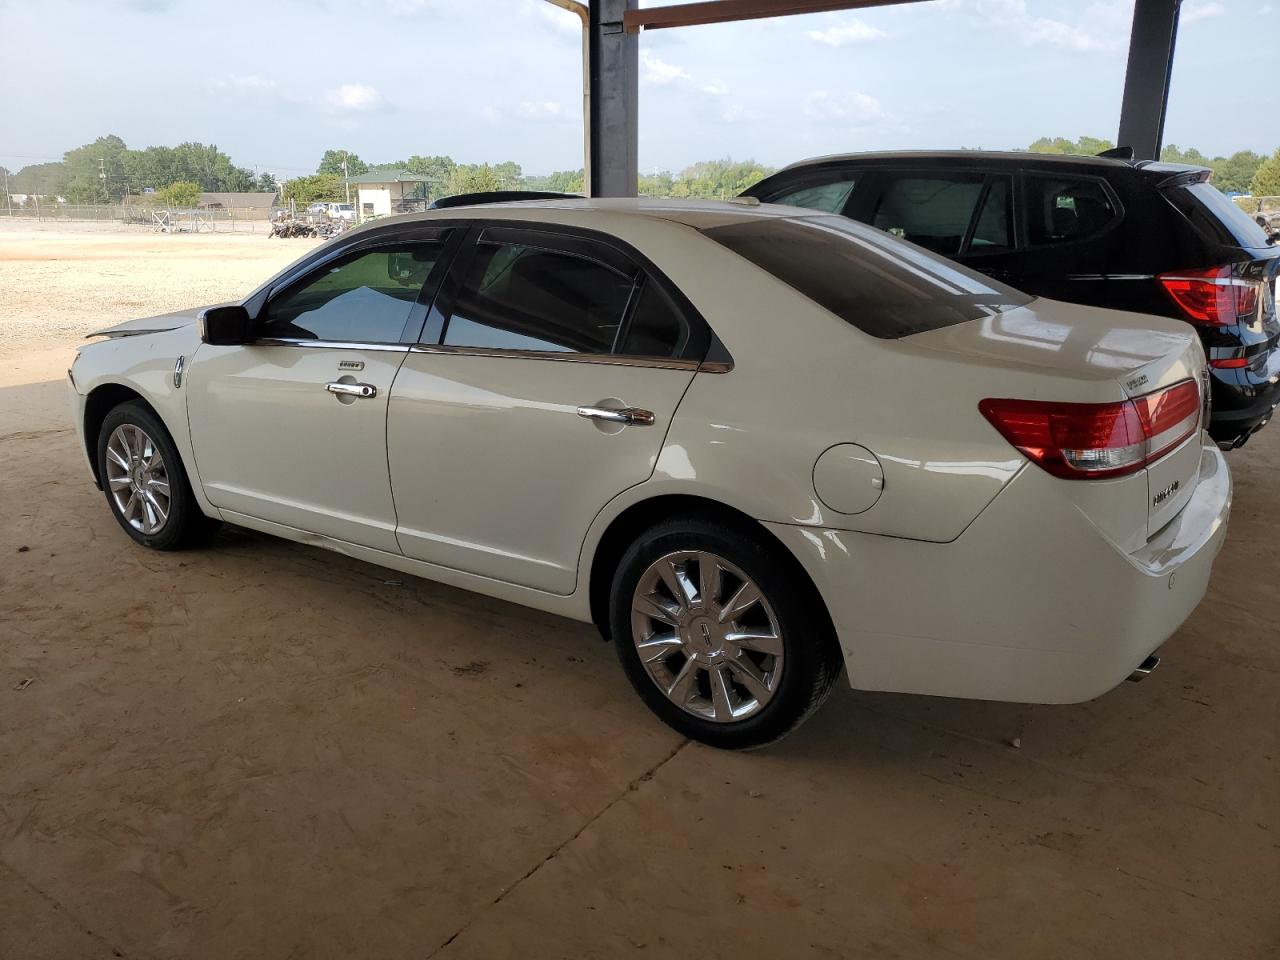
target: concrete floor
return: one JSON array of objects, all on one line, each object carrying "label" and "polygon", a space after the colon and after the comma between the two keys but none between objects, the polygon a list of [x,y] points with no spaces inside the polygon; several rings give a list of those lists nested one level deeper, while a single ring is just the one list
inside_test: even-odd
[{"label": "concrete floor", "polygon": [[1164,649],[1165,663],[1152,678],[1081,706],[1041,708],[838,691],[813,720],[780,746],[752,754],[719,753],[682,740],[646,713],[593,629],[243,531],[227,530],[212,550],[181,554],[148,553],[123,536],[84,472],[66,417],[61,383],[0,388],[0,941],[1,958],[588,957],[695,955],[701,957],[1276,957],[1280,945],[1280,724],[1276,501],[1280,427],[1231,457],[1238,484],[1234,522],[1206,602]]}]

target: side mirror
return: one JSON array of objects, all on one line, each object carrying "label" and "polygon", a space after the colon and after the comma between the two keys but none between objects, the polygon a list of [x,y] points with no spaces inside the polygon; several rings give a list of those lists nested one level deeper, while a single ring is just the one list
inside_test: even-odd
[{"label": "side mirror", "polygon": [[241,305],[210,307],[201,313],[198,320],[200,335],[202,342],[213,345],[239,345],[245,343],[249,338],[251,323],[247,310]]},{"label": "side mirror", "polygon": [[424,284],[435,256],[424,248],[410,251],[398,251],[390,253],[387,258],[387,270],[389,279],[396,284],[404,286],[420,287]]}]

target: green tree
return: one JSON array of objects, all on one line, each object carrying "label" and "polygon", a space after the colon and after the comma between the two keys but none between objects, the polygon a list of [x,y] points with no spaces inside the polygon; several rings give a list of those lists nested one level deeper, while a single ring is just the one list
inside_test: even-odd
[{"label": "green tree", "polygon": [[355,177],[368,172],[370,166],[364,162],[355,154],[349,151],[329,149],[325,151],[317,170],[318,174],[331,174],[339,176],[343,176],[343,160],[346,159],[348,176]]},{"label": "green tree", "polygon": [[291,200],[298,204],[308,204],[318,202],[341,202],[344,193],[342,179],[332,174],[317,174],[290,179],[283,186],[283,200]]},{"label": "green tree", "polygon": [[406,161],[393,165],[398,169],[403,169],[414,175],[426,177],[431,181],[432,193],[437,196],[446,188],[458,165],[450,156],[425,156],[413,155]]},{"label": "green tree", "polygon": [[550,174],[537,176],[528,176],[524,178],[525,189],[539,191],[566,193],[585,193],[585,172],[581,168],[577,170],[554,172]]},{"label": "green tree", "polygon": [[1251,192],[1251,182],[1264,160],[1263,156],[1251,150],[1237,151],[1230,158],[1222,158],[1214,161],[1213,184],[1225,192]]},{"label": "green tree", "polygon": [[193,181],[177,181],[156,192],[155,197],[162,204],[168,207],[183,209],[189,209],[198,206],[203,191],[200,184]]},{"label": "green tree", "polygon": [[50,162],[24,166],[10,178],[10,193],[46,196],[57,192],[65,177],[65,168],[61,162]]},{"label": "green tree", "polygon": [[674,177],[669,171],[661,171],[650,174],[641,174],[638,179],[638,195],[648,197],[671,197],[674,187]]},{"label": "green tree", "polygon": [[702,161],[682,170],[672,183],[669,195],[678,198],[694,197],[698,198],[727,199],[735,196],[773,172],[773,168],[767,167],[752,161],[737,162],[727,158],[722,160]]},{"label": "green tree", "polygon": [[469,193],[494,191],[503,189],[502,181],[495,167],[485,163],[476,165],[468,164],[456,166],[444,190],[438,196],[450,196]]},{"label": "green tree", "polygon": [[261,192],[274,193],[279,191],[279,185],[274,175],[268,172],[263,172],[259,176],[255,185],[255,192]]},{"label": "green tree", "polygon": [[1250,192],[1256,197],[1265,197],[1280,196],[1280,149],[1277,149],[1272,155],[1260,164],[1251,181]]}]

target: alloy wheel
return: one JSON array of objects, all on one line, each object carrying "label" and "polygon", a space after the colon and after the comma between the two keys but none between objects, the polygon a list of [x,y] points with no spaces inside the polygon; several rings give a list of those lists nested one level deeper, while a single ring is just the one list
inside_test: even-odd
[{"label": "alloy wheel", "polygon": [[656,559],[639,578],[632,601],[632,636],[639,658],[650,678],[674,705],[702,719],[724,723],[745,720],[761,711],[775,695],[783,672],[785,648],[775,613],[759,587],[737,567],[717,555],[703,551],[679,551]]},{"label": "alloy wheel", "polygon": [[134,424],[125,423],[116,428],[109,437],[106,449],[106,468],[109,493],[124,520],[137,531],[146,535],[154,535],[163,529],[168,520],[171,504],[169,476],[160,449],[146,432]]}]

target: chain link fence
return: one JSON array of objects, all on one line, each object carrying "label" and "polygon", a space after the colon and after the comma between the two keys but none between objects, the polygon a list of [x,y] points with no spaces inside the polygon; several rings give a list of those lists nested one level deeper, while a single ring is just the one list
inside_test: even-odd
[{"label": "chain link fence", "polygon": [[270,234],[272,217],[288,207],[258,207],[177,209],[145,204],[69,204],[28,199],[25,204],[0,203],[0,221],[19,222],[73,222],[114,223],[152,228],[158,232],[178,233],[185,232],[256,233]]}]

